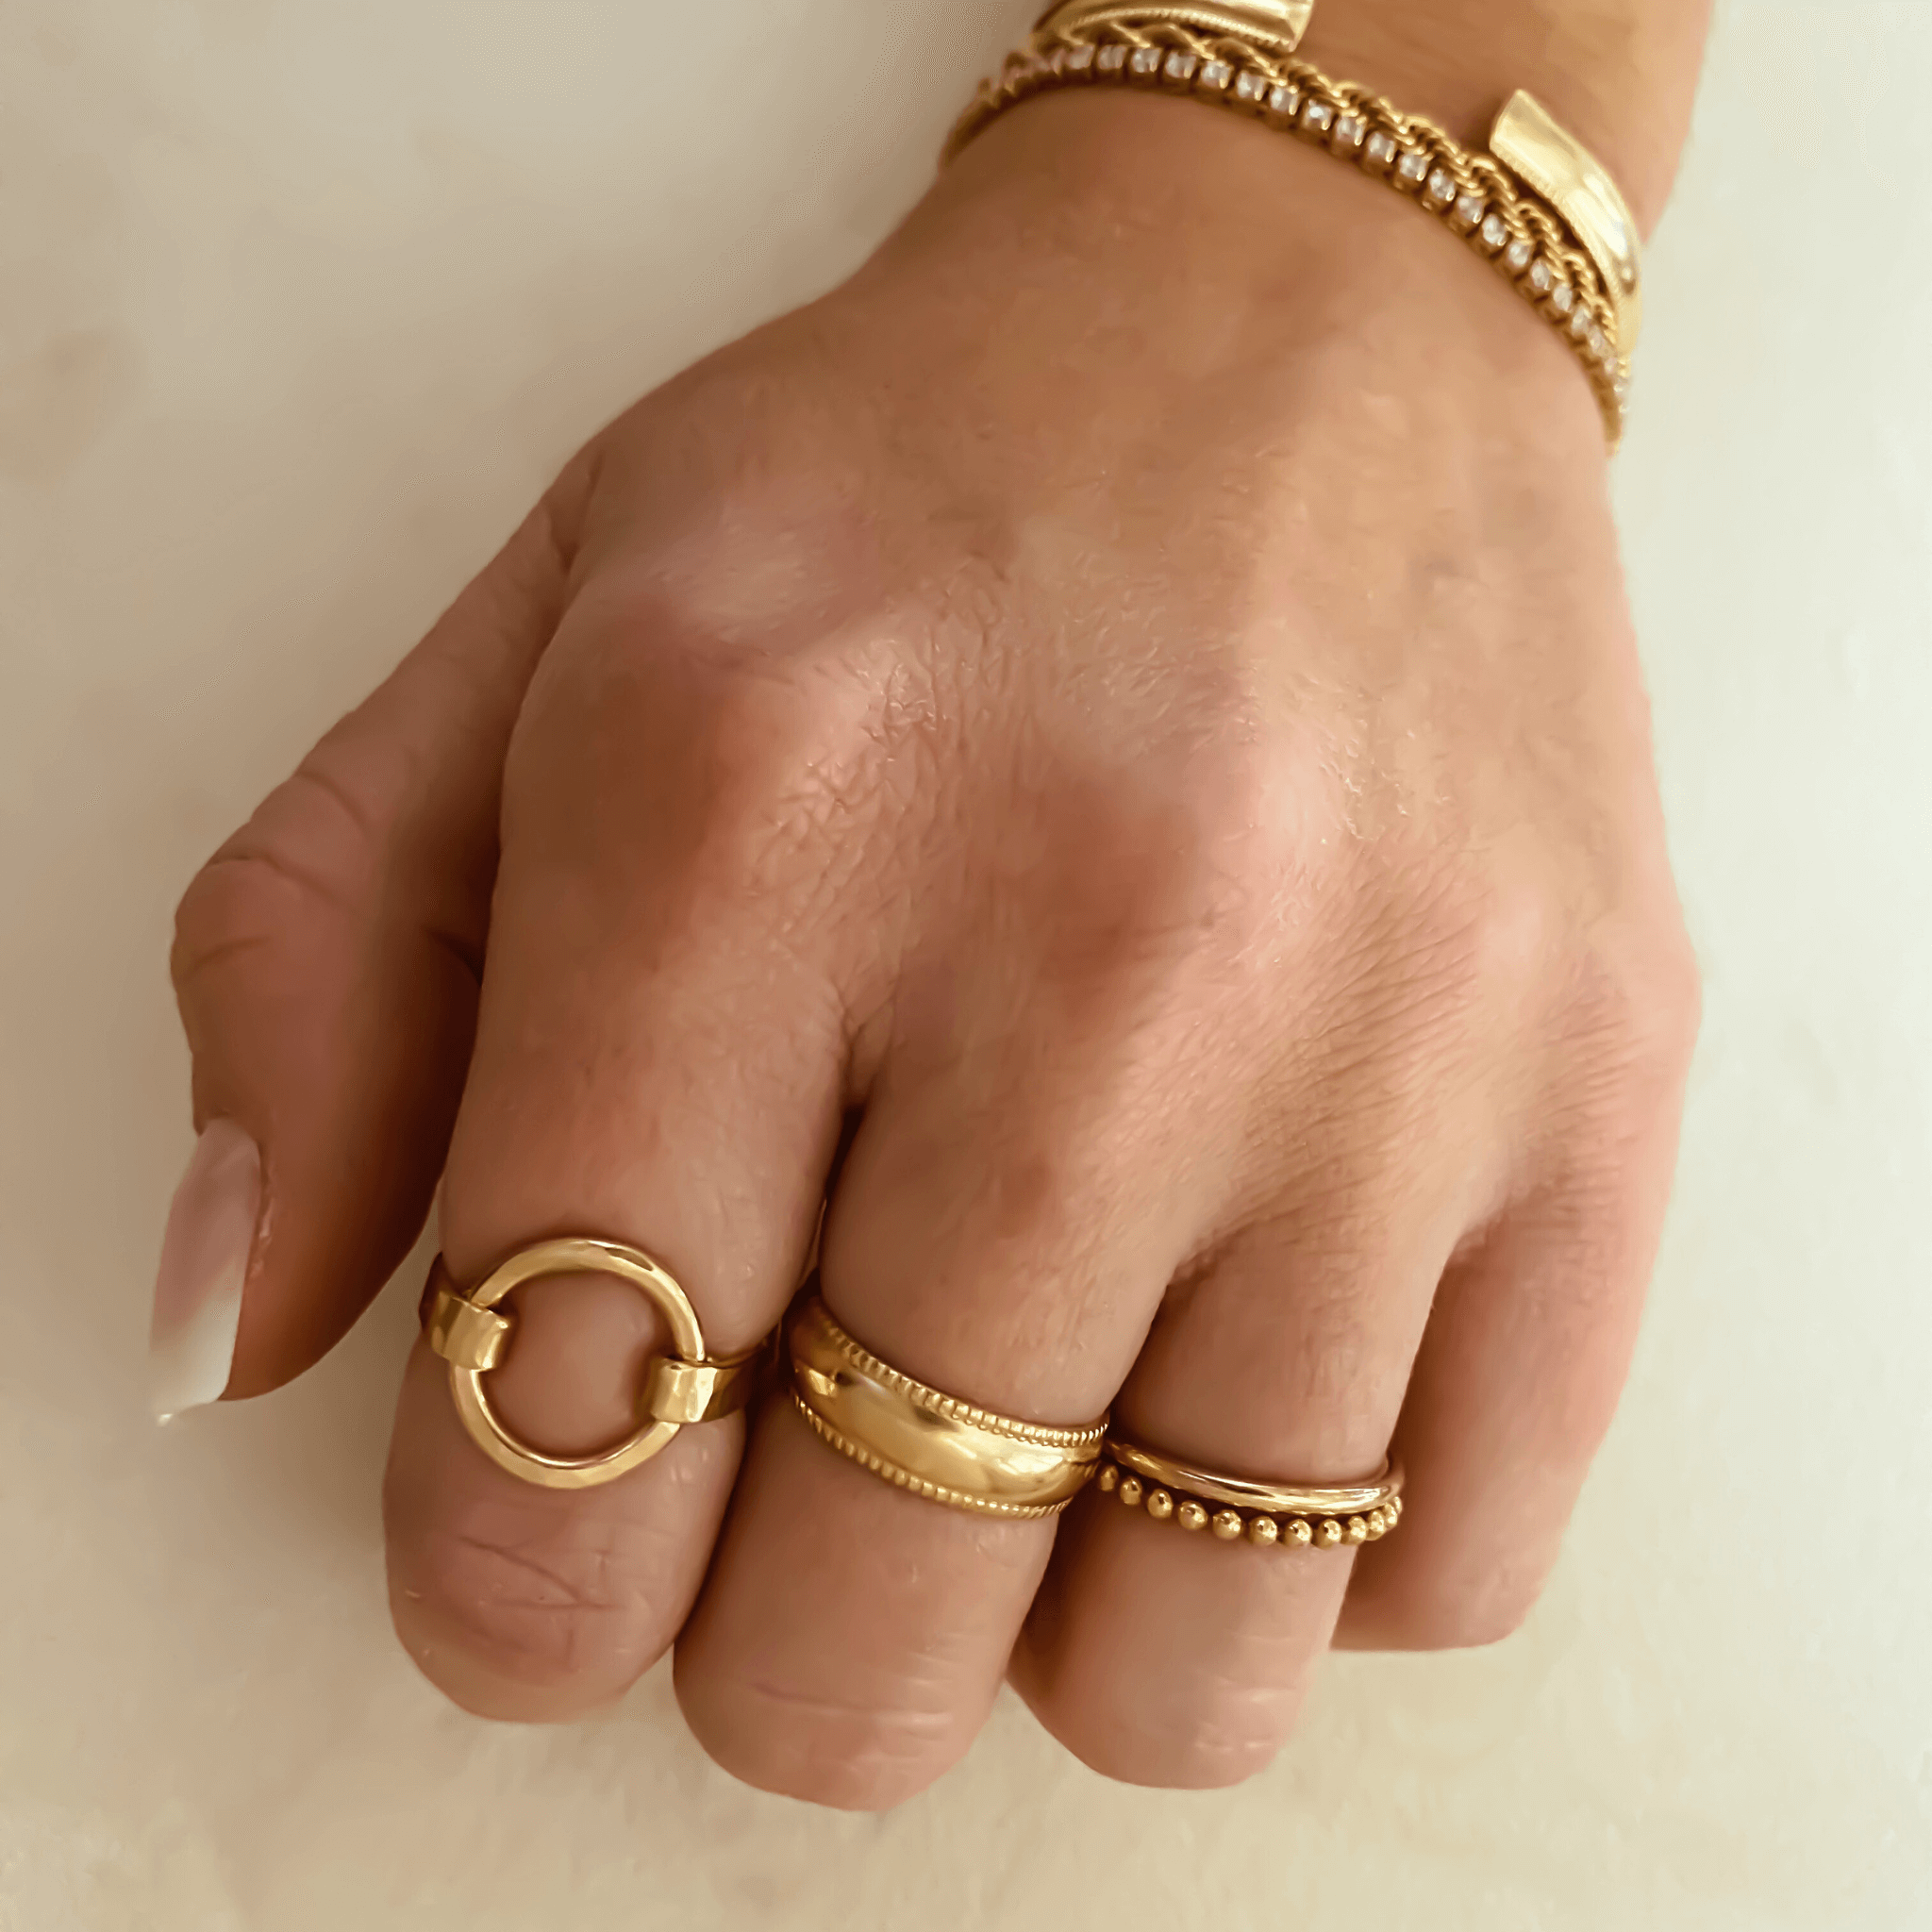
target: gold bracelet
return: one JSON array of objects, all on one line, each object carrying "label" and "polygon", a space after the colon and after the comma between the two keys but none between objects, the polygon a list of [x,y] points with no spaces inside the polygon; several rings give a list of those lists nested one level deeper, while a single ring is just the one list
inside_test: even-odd
[{"label": "gold bracelet", "polygon": [[1215,0],[1209,4],[1130,5],[1119,0],[1062,0],[976,94],[945,144],[943,165],[1008,108],[1039,93],[1089,85],[1129,85],[1184,94],[1242,112],[1320,146],[1408,196],[1494,265],[1572,348],[1596,393],[1612,450],[1621,440],[1627,406],[1630,358],[1641,324],[1641,255],[1636,223],[1608,172],[1524,92],[1513,94],[1493,125],[1489,154],[1467,149],[1426,118],[1405,114],[1355,82],[1333,80],[1293,56],[1313,0]]}]

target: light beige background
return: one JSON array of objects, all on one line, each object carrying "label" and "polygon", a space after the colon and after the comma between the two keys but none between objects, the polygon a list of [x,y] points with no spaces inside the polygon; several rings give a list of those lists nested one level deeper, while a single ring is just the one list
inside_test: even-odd
[{"label": "light beige background", "polygon": [[1027,0],[4,0],[0,32],[0,1926],[11,1932],[719,1927],[1887,1928],[1932,1926],[1932,5],[1734,6],[1717,45],[1683,191],[1656,252],[1636,426],[1616,474],[1678,860],[1709,990],[1679,1192],[1633,1388],[1550,1597],[1524,1634],[1491,1654],[1334,1663],[1298,1741],[1272,1774],[1236,1794],[1166,1797],[1108,1787],[1066,1759],[1008,1702],[962,1771],[889,1820],[827,1817],[735,1787],[684,1735],[661,1672],[607,1721],[559,1734],[487,1728],[441,1704],[391,1644],[380,1587],[375,1493],[409,1293],[394,1291],[334,1360],[289,1393],[155,1431],[142,1407],[145,1283],[173,1173],[188,1152],[184,1063],[162,970],[173,899],[200,858],[431,618],[578,441],[637,391],[853,265],[922,185],[944,122]]}]

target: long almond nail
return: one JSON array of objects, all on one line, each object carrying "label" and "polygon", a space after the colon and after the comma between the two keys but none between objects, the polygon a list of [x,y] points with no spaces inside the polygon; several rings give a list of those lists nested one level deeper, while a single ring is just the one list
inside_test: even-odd
[{"label": "long almond nail", "polygon": [[172,1201],[158,1274],[150,1342],[150,1393],[155,1419],[165,1422],[188,1408],[216,1401],[225,1389],[231,1370],[249,1259],[261,1208],[261,1158],[254,1139],[230,1121],[214,1120],[206,1126]]}]

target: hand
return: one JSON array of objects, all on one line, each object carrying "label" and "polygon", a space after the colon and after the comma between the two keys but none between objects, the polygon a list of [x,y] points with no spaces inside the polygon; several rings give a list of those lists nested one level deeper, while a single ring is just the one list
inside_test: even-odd
[{"label": "hand", "polygon": [[[691,1289],[716,1353],[755,1343],[791,1295],[829,1185],[822,1275],[841,1322],[908,1374],[1008,1413],[1073,1423],[1101,1411],[1176,1456],[1278,1479],[1343,1480],[1402,1455],[1410,1510],[1386,1543],[1299,1558],[1183,1536],[1090,1494],[1054,1525],[991,1523],[916,1501],[825,1451],[789,1405],[695,1430],[609,1488],[544,1492],[503,1475],[462,1435],[439,1361],[419,1344],[405,1375],[386,1495],[393,1614],[410,1654],[461,1705],[498,1717],[566,1719],[616,1696],[675,1640],[682,1707],[711,1755],[753,1783],[842,1806],[886,1806],[923,1787],[963,1752],[1008,1672],[1049,1729],[1103,1772],[1153,1784],[1218,1784],[1267,1762],[1329,1640],[1429,1647],[1498,1638],[1534,1601],[1621,1385],[1663,1208],[1698,997],[1668,871],[1592,397],[1559,342],[1397,199],[1248,123],[1131,96],[1038,103],[989,133],[855,281],[672,382],[599,436],[424,644],[212,860],[183,901],[175,962],[206,1150],[171,1237],[162,1331],[221,1271],[220,1208],[251,1256],[228,1394],[272,1389],[332,1346],[411,1244],[441,1171],[443,1248],[459,1281],[541,1236],[587,1231],[647,1248]],[[653,1322],[625,1288],[578,1279],[530,1291],[499,1401],[529,1440],[573,1454],[622,1434]]]}]

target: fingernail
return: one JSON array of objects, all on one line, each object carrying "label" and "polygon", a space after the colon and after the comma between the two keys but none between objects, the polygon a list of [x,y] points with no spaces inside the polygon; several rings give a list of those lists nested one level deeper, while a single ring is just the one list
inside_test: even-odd
[{"label": "fingernail", "polygon": [[255,1141],[233,1122],[214,1120],[203,1131],[171,1204],[157,1279],[150,1341],[150,1399],[156,1421],[164,1422],[189,1408],[216,1401],[225,1389],[232,1366],[245,1278],[261,1205],[261,1158]]}]

